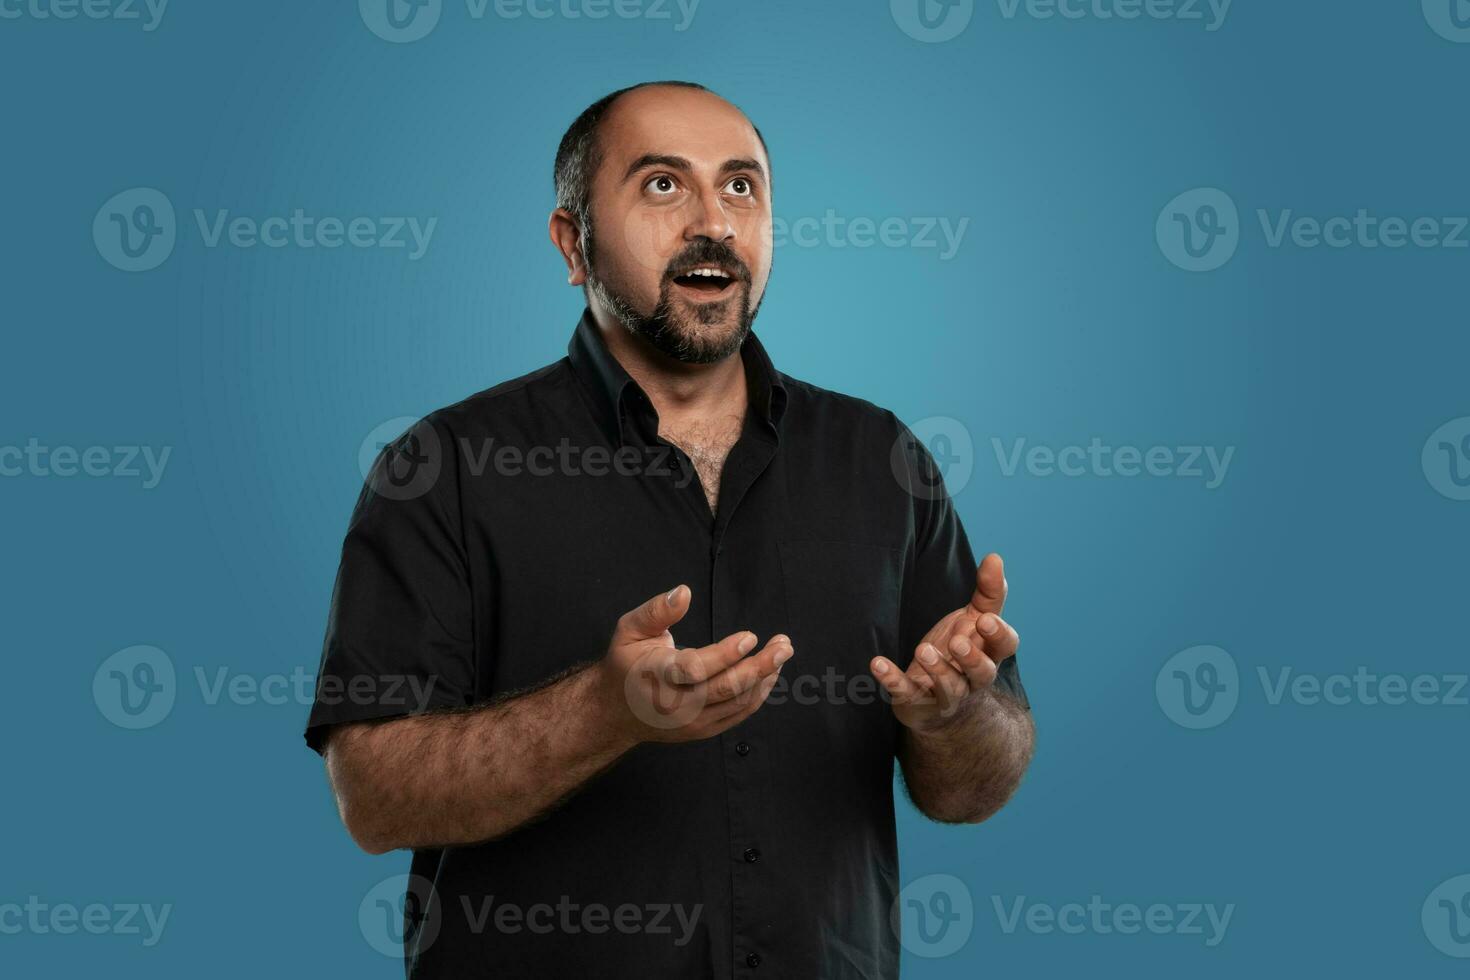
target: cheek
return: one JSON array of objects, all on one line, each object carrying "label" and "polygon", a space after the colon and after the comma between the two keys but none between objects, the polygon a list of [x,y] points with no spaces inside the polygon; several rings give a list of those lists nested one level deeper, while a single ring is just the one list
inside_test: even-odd
[{"label": "cheek", "polygon": [[656,209],[632,208],[621,223],[622,241],[613,243],[615,248],[620,248],[635,269],[659,277],[667,269],[669,261],[681,246],[684,223],[676,208]]},{"label": "cheek", "polygon": [[746,251],[745,259],[749,266],[752,278],[752,294],[758,298],[763,292],[769,275],[774,247],[773,228],[769,215],[759,215],[751,218],[741,237],[750,244]]}]

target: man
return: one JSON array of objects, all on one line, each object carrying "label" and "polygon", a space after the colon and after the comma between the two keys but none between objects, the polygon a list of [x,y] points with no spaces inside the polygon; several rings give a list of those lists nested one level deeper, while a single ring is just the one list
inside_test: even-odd
[{"label": "man", "polygon": [[873,978],[897,976],[898,940],[889,918],[899,886],[892,791],[895,756],[915,806],[938,821],[978,822],[999,809],[1017,786],[1031,755],[1034,731],[1015,663],[1016,633],[1000,616],[1007,585],[998,555],[977,567],[933,460],[889,411],[780,375],[751,330],[772,266],[771,167],[762,136],[735,106],[690,83],[649,83],[609,95],[583,112],[560,143],[550,236],[588,302],[565,359],[428,416],[381,456],[357,505],[344,546],[307,743],[322,751],[345,827],[366,852],[413,849],[404,945],[410,977],[708,977]]}]

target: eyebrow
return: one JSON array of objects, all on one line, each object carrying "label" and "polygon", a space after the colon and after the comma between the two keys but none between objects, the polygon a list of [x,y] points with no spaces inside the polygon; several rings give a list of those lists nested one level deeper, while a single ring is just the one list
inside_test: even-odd
[{"label": "eyebrow", "polygon": [[[664,154],[645,154],[634,161],[625,172],[624,182],[640,171],[651,167],[660,166],[686,173],[692,173],[694,168],[690,161],[680,156]],[[758,161],[745,158],[736,158],[725,161],[718,172],[722,175],[742,171],[752,171],[764,181],[766,176],[764,170]]]}]

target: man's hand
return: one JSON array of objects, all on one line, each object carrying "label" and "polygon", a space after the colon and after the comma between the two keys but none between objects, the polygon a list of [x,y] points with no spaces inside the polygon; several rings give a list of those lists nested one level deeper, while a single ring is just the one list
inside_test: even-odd
[{"label": "man's hand", "polygon": [[875,657],[869,668],[889,693],[895,715],[902,724],[917,732],[932,732],[965,717],[985,698],[996,676],[1000,662],[1016,653],[1020,638],[1014,629],[1000,618],[1008,590],[1001,556],[993,553],[985,556],[976,571],[976,587],[968,604],[944,616],[920,641],[908,671],[901,671],[887,658]]},{"label": "man's hand", "polygon": [[448,847],[499,838],[547,812],[642,741],[693,741],[716,735],[738,724],[761,706],[773,687],[780,667],[794,652],[789,638],[778,634],[754,657],[755,636],[743,631],[702,649],[676,650],[669,629],[687,613],[692,594],[681,586],[620,617],[607,655],[535,690],[468,710],[433,712],[388,720],[348,723],[333,728],[326,747],[327,768],[345,825],[363,849],[375,854],[398,848]]},{"label": "man's hand", "polygon": [[682,742],[712,737],[742,722],[764,703],[776,682],[781,667],[794,653],[790,639],[781,633],[771,638],[757,655],[748,656],[757,644],[757,636],[747,631],[735,633],[714,644],[702,648],[676,649],[669,629],[686,615],[693,595],[682,584],[666,594],[655,596],[619,619],[607,655],[598,665],[604,680],[605,703],[616,728],[632,741]]}]

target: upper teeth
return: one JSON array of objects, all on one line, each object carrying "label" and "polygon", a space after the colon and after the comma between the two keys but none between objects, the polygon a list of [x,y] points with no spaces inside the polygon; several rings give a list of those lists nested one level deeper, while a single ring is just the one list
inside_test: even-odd
[{"label": "upper teeth", "polygon": [[711,277],[716,276],[724,278],[725,274],[720,270],[712,268],[698,268],[687,274],[691,275]]}]

